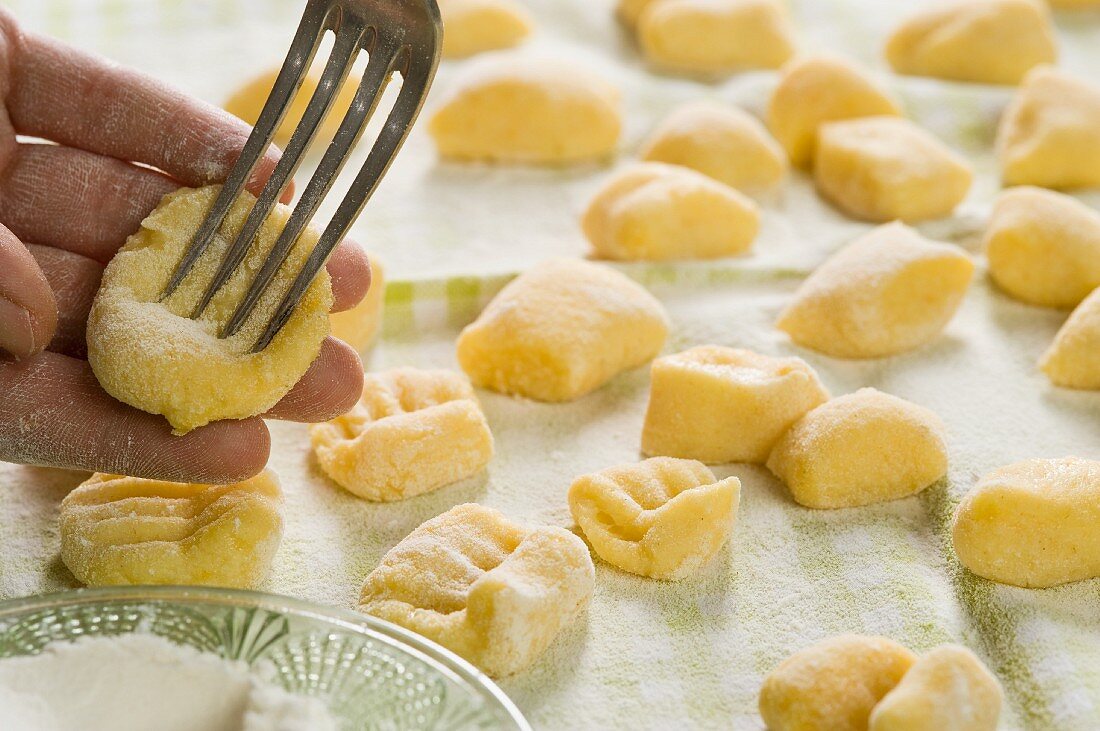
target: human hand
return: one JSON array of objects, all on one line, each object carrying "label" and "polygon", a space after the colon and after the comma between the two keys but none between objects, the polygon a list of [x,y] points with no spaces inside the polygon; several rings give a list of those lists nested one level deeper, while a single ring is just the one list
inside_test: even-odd
[{"label": "human hand", "polygon": [[[244,479],[259,472],[267,462],[271,439],[262,418],[218,422],[176,437],[165,419],[121,404],[101,389],[85,358],[85,323],[105,265],[165,194],[183,185],[199,186],[224,180],[251,130],[246,124],[219,109],[189,97],[153,79],[48,38],[21,31],[13,15],[0,8],[0,286],[0,460],[190,482],[222,483]],[[353,348],[330,336],[306,375],[265,417],[301,421],[322,421],[347,411],[362,391],[362,366]],[[370,286],[369,262],[358,245],[343,241],[328,262],[337,312],[355,306]],[[277,161],[278,151],[271,151],[258,166],[247,188],[258,194]],[[49,144],[20,140],[17,135],[49,140]]]}]

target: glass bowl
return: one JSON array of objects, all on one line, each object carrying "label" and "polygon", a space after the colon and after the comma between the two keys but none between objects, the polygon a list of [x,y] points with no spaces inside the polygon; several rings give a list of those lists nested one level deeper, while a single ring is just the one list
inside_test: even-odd
[{"label": "glass bowl", "polygon": [[324,702],[343,730],[467,729],[531,731],[517,708],[487,676],[451,652],[393,624],[364,615],[265,593],[198,587],[141,587],[86,589],[0,602],[0,658],[38,654],[51,641],[69,641],[86,636],[107,636],[138,632],[149,633],[255,667],[267,680],[292,692],[317,698]]}]

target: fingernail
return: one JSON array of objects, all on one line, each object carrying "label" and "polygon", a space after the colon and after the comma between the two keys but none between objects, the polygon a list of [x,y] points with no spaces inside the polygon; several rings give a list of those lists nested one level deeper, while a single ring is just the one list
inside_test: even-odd
[{"label": "fingernail", "polygon": [[6,351],[17,358],[27,357],[35,352],[35,339],[33,323],[30,312],[0,295],[0,348]]}]

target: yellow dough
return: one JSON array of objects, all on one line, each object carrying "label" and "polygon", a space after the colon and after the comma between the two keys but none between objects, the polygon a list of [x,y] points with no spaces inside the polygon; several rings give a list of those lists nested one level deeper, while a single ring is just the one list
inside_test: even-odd
[{"label": "yellow dough", "polygon": [[385,293],[385,272],[380,262],[375,256],[370,256],[371,282],[368,291],[362,300],[352,309],[330,315],[331,334],[349,344],[356,350],[361,352],[371,345],[379,332],[382,322]]},{"label": "yellow dough", "polygon": [[616,8],[616,14],[620,21],[629,28],[634,30],[640,17],[643,13],[656,0],[618,0]]},{"label": "yellow dough", "polygon": [[923,11],[902,24],[888,39],[885,55],[892,68],[898,73],[960,81],[1013,85],[1019,83],[1029,70],[1041,64],[1054,62],[1057,57],[1056,39],[1047,9],[1040,0],[956,0],[948,5]]},{"label": "yellow dough", "polygon": [[916,494],[946,475],[948,461],[944,425],[938,416],[928,409],[871,388],[864,388],[854,393],[833,399],[806,414],[779,440],[767,462],[768,468],[787,485],[795,501],[807,507],[822,509],[854,507],[903,498]]},{"label": "yellow dough", "polygon": [[1058,333],[1053,343],[1041,358],[1040,368],[1056,386],[1087,390],[1100,390],[1100,286],[1074,310]]},{"label": "yellow dough", "polygon": [[497,55],[474,63],[432,115],[428,128],[441,156],[453,159],[543,165],[578,163],[608,157],[614,152],[622,129],[619,91],[587,68],[553,60]]},{"label": "yellow dough", "polygon": [[1100,466],[1100,461],[1072,458],[1061,459],[1033,459],[1002,467],[983,477],[964,499],[956,511],[952,533],[955,550],[960,562],[975,574],[997,582],[1028,588],[1043,588],[1100,576]]},{"label": "yellow dough", "polygon": [[767,127],[787,152],[791,162],[798,167],[808,167],[813,158],[819,128],[823,123],[868,116],[901,115],[901,109],[891,95],[855,65],[841,58],[827,55],[810,55],[796,58],[782,68],[779,81],[770,99],[767,111]]},{"label": "yellow dough", "polygon": [[555,259],[539,264],[507,285],[484,310],[475,322],[463,329],[457,343],[457,360],[476,385],[503,393],[551,402],[570,401],[593,391],[622,371],[641,366],[659,353],[668,334],[668,320],[660,303],[637,283],[608,267],[579,260]]},{"label": "yellow dough", "polygon": [[532,31],[532,22],[529,14],[523,6],[513,0],[440,0],[439,5],[444,26],[443,51],[444,58],[463,58],[487,51],[511,48],[523,42]]},{"label": "yellow dough", "polygon": [[774,187],[787,176],[788,164],[785,151],[756,118],[739,108],[708,102],[695,102],[679,108],[663,121],[642,149],[641,156],[644,160],[680,165],[693,169],[739,190],[754,191]]},{"label": "yellow dough", "polygon": [[900,682],[917,658],[908,649],[885,637],[842,635],[821,641],[792,655],[781,663],[765,678],[759,697],[759,711],[769,731],[867,731],[869,718],[875,705]]},{"label": "yellow dough", "polygon": [[727,542],[731,534],[739,505],[740,481],[734,476],[720,481],[700,462],[659,457],[634,464],[615,467],[577,478],[569,489],[568,502],[574,519],[600,558],[628,572],[657,579],[679,579],[687,577],[707,564]]},{"label": "yellow dough", "polygon": [[363,396],[351,411],[335,419],[311,427],[312,447],[321,467],[333,480],[352,493],[372,501],[396,501],[419,495],[472,476],[488,465],[493,453],[493,437],[468,380],[461,374],[449,371],[400,368],[384,372],[365,374]]},{"label": "yellow dough", "polygon": [[1100,186],[1100,88],[1048,67],[1040,67],[1029,73],[1002,118],[997,135],[997,149],[1005,185],[1033,185],[1050,188],[1068,189]]},{"label": "yellow dough", "polygon": [[965,197],[972,182],[972,171],[967,162],[930,134],[908,120],[890,116],[878,116],[828,123],[820,127],[813,169],[818,190],[847,214],[859,219],[875,222],[905,221],[910,223],[948,216]]},{"label": "yellow dough", "polygon": [[[279,71],[277,67],[262,74],[247,83],[227,99],[224,105],[225,110],[251,125],[255,125],[271,91]],[[274,136],[274,143],[285,147],[302,118],[319,82],[319,74],[307,74]],[[329,112],[319,128],[315,140],[327,144],[334,136],[353,101],[359,83],[350,75],[341,87]]]},{"label": "yellow dough", "polygon": [[759,228],[759,210],[753,201],[729,186],[685,167],[650,162],[635,164],[612,176],[591,201],[582,219],[582,227],[596,255],[605,259],[658,261],[674,259],[708,259],[741,254],[750,248]]},{"label": "yellow dough", "polygon": [[178,435],[216,420],[245,418],[268,411],[298,381],[316,357],[329,330],[328,312],[333,301],[328,273],[323,268],[284,327],[262,352],[250,351],[320,235],[307,227],[243,328],[230,338],[220,339],[216,335],[231,316],[287,220],[291,209],[278,204],[264,223],[241,267],[219,291],[198,321],[188,318],[256,199],[244,192],[236,201],[218,234],[179,288],[167,300],[160,302],[161,293],[221,186],[210,186],[198,189],[182,189],[166,196],[108,265],[88,319],[87,337],[89,362],[102,387],[115,398],[141,410],[165,416]]},{"label": "yellow dough", "polygon": [[951,244],[929,241],[901,223],[880,226],[834,254],[801,284],[776,324],[797,344],[839,358],[878,358],[909,351],[938,337],[962,301],[973,273],[974,263],[963,250]]},{"label": "yellow dough", "polygon": [[282,496],[274,473],[267,471],[244,482],[222,486],[175,483],[96,473],[63,499],[59,515],[62,560],[78,580],[89,586],[157,584],[206,585],[256,589],[266,578],[282,536]]},{"label": "yellow dough", "polygon": [[638,41],[645,56],[658,67],[686,73],[706,75],[726,74],[745,69],[778,68],[794,54],[795,49],[793,35],[785,7],[777,0],[664,0],[649,5],[641,14],[637,22]]},{"label": "yellow dough", "polygon": [[996,731],[1003,699],[1003,692],[997,680],[969,649],[956,645],[942,645],[920,656],[903,677],[900,683],[881,700],[871,714],[869,731]]},{"label": "yellow dough", "polygon": [[1100,285],[1100,213],[1073,198],[1040,188],[1023,187],[1005,191],[1000,197],[985,235],[984,246],[991,276],[998,286],[1013,297],[1035,305],[1062,308],[1073,308]]},{"label": "yellow dough", "polygon": [[1047,0],[1048,4],[1054,8],[1074,10],[1075,9],[1083,9],[1100,7],[1100,0]]},{"label": "yellow dough", "polygon": [[764,463],[778,440],[793,424],[811,410],[828,400],[829,394],[811,367],[799,358],[775,358],[749,351],[717,346],[699,346],[684,352],[656,359],[651,367],[651,388],[642,436],[642,449],[645,454],[695,459],[708,463],[744,462]]},{"label": "yellow dough", "polygon": [[450,649],[495,677],[510,675],[532,664],[558,634],[587,606],[594,588],[594,566],[582,539],[559,527],[523,527],[495,510],[471,503],[457,506],[421,525],[384,556],[379,566],[367,576],[360,600],[360,610],[403,626]]}]

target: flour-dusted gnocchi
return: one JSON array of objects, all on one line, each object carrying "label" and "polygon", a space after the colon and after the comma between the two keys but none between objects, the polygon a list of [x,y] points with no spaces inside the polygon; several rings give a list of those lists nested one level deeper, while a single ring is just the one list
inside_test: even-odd
[{"label": "flour-dusted gnocchi", "polygon": [[864,388],[854,393],[836,398],[812,410],[796,423],[777,443],[767,462],[768,468],[787,485],[795,501],[807,507],[822,509],[853,507],[903,498],[916,494],[945,476],[948,463],[944,424],[936,414],[923,407],[872,388]]},{"label": "flour-dusted gnocchi", "polygon": [[646,57],[657,67],[690,74],[713,75],[727,74],[738,70],[760,68],[778,68],[794,54],[795,44],[786,8],[780,0],[662,0],[648,6],[638,17],[637,28],[639,44]]},{"label": "flour-dusted gnocchi", "polygon": [[544,652],[558,633],[587,606],[594,588],[594,566],[583,540],[559,527],[522,527],[494,509],[464,503],[422,524],[383,557],[380,565],[367,576],[360,600],[360,610],[403,626],[454,651],[493,676],[505,676],[526,668]]},{"label": "flour-dusted gnocchi", "polygon": [[869,718],[876,704],[899,683],[916,661],[916,656],[906,648],[886,637],[842,635],[821,641],[795,653],[782,662],[765,678],[759,697],[759,711],[769,731],[867,731]]},{"label": "flour-dusted gnocchi", "polygon": [[904,22],[888,39],[885,56],[895,71],[903,74],[934,77],[951,80],[1010,85],[1019,83],[1029,70],[1041,64],[1054,62],[1058,56],[1054,30],[1045,4],[1034,0],[956,0],[951,3],[924,11]]},{"label": "flour-dusted gnocchi", "polygon": [[619,90],[590,69],[556,60],[505,54],[495,54],[473,62],[431,117],[428,129],[441,156],[452,159],[540,165],[572,164],[606,157],[612,154],[618,142],[622,126]]},{"label": "flour-dusted gnocchi", "polygon": [[959,645],[943,645],[921,655],[905,674],[898,685],[875,706],[870,718],[869,731],[996,731],[1003,699],[1003,692],[997,680],[973,652]]},{"label": "flour-dusted gnocchi", "polygon": [[568,502],[574,519],[600,558],[621,569],[644,576],[661,579],[679,579],[687,577],[707,564],[728,541],[737,515],[741,482],[734,476],[719,481],[704,464],[695,461],[658,457],[635,464],[619,466],[576,478],[569,491]]},{"label": "flour-dusted gnocchi", "polygon": [[832,356],[842,358],[878,358],[905,352],[930,342],[941,333],[961,303],[973,275],[974,263],[962,249],[950,244],[931,241],[899,222],[878,227],[833,255],[801,284],[787,308],[781,314],[776,327],[788,334],[795,343]]},{"label": "flour-dusted gnocchi", "polygon": [[1032,459],[1002,467],[983,477],[961,502],[955,514],[952,534],[955,551],[961,563],[975,574],[997,582],[1028,588],[1042,588],[1100,576],[1100,532],[1095,528],[1100,522],[1100,461],[1072,458],[1060,459]]},{"label": "flour-dusted gnocchi", "polygon": [[788,164],[785,151],[756,118],[739,108],[710,102],[696,102],[678,108],[659,125],[641,151],[641,157],[646,160],[686,166],[739,190],[758,191],[777,186],[787,176]]},{"label": "flour-dusted gnocchi", "polygon": [[659,354],[668,333],[668,320],[660,303],[639,284],[606,266],[579,260],[553,259],[538,265],[507,285],[472,324],[463,329],[457,343],[457,359],[476,385],[500,392],[551,402],[569,401],[593,391],[624,370],[640,366]]},{"label": "flour-dusted gnocchi", "polygon": [[[275,68],[267,71],[242,86],[227,99],[224,105],[225,110],[251,125],[255,125],[278,76],[279,69]],[[284,148],[302,119],[309,104],[319,85],[319,75],[310,73],[304,79],[298,92],[293,98],[287,112],[275,132],[274,141]],[[348,80],[339,89],[330,112],[321,123],[317,138],[326,143],[333,138],[353,102],[358,85]]]},{"label": "flour-dusted gnocchi", "polygon": [[874,222],[904,221],[909,223],[948,216],[965,197],[972,182],[972,172],[968,163],[936,138],[910,121],[892,116],[876,116],[827,123],[820,127],[813,168],[817,189],[844,212],[856,218]]},{"label": "flour-dusted gnocchi", "polygon": [[228,485],[185,484],[95,473],[62,500],[59,518],[62,560],[79,581],[90,586],[157,584],[207,585],[256,589],[266,578],[282,536],[282,495],[274,473],[267,471],[246,481]]},{"label": "flour-dusted gnocchi", "polygon": [[380,262],[375,256],[370,256],[371,280],[369,290],[359,304],[351,309],[330,315],[331,334],[349,344],[358,351],[362,351],[372,344],[382,325],[385,287],[385,272]]},{"label": "flour-dusted gnocchi", "polygon": [[399,368],[381,373],[369,373],[365,376],[363,394],[358,404],[347,414],[311,427],[312,447],[321,467],[334,481],[352,493],[371,501],[395,501],[415,496],[472,476],[485,467],[493,456],[493,438],[468,380],[461,374],[450,371]]},{"label": "flour-dusted gnocchi", "polygon": [[651,369],[651,388],[642,436],[642,449],[645,454],[695,459],[708,463],[744,462],[764,463],[779,438],[806,413],[828,400],[829,394],[812,368],[801,359],[771,357],[750,351],[718,346],[701,346],[655,360]]},{"label": "flour-dusted gnocchi", "polygon": [[1040,67],[1029,73],[1004,114],[997,132],[997,150],[1005,185],[1034,185],[1048,188],[1069,189],[1100,186],[1100,88],[1049,67]]},{"label": "flour-dusted gnocchi", "polygon": [[532,23],[529,12],[515,0],[440,0],[439,5],[444,27],[443,52],[444,58],[463,58],[487,51],[511,48],[523,42],[532,31]]},{"label": "flour-dusted gnocchi", "polygon": [[707,259],[741,254],[751,247],[759,229],[759,209],[753,201],[729,186],[685,167],[651,162],[636,164],[611,177],[591,201],[582,219],[582,227],[596,255],[606,259],[631,260]]},{"label": "flour-dusted gnocchi", "polygon": [[1070,388],[1086,390],[1100,390],[1100,286],[1076,308],[1057,334],[1053,343],[1040,359],[1040,368],[1055,385]]},{"label": "flour-dusted gnocchi", "polygon": [[892,96],[862,70],[847,60],[830,55],[810,55],[795,58],[783,67],[779,81],[770,99],[767,111],[767,127],[786,150],[792,163],[800,167],[808,167],[813,160],[819,127],[826,122],[870,116],[901,116],[901,109]]}]

